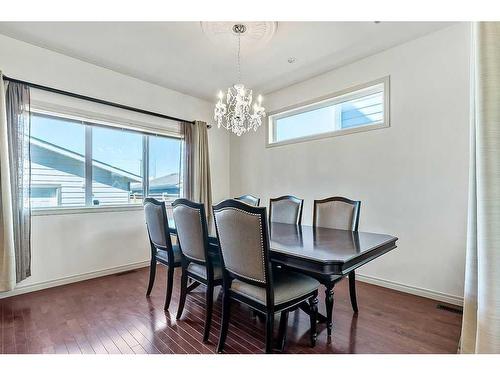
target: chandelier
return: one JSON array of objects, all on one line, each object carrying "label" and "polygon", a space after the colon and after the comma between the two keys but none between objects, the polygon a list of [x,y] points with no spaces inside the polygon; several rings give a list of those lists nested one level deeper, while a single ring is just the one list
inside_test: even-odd
[{"label": "chandelier", "polygon": [[[221,90],[218,95],[218,101],[215,106],[214,117],[218,127],[224,127],[239,136],[253,129],[255,132],[262,123],[262,118],[266,116],[264,107],[262,107],[262,96],[259,95],[256,102],[252,104],[253,99],[252,90],[248,89],[241,83],[238,83],[228,88],[224,99],[224,94]],[[238,35],[238,42],[237,61],[238,81],[241,82],[240,55],[241,43],[241,36],[246,30],[246,26],[242,24],[235,24],[232,29],[234,33]]]}]

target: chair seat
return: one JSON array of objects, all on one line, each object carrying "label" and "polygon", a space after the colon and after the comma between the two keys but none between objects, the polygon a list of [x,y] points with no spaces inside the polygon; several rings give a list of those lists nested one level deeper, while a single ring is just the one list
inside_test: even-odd
[{"label": "chair seat", "polygon": [[[273,274],[274,300],[274,304],[277,305],[287,302],[308,294],[318,289],[319,285],[319,282],[311,277],[299,273],[286,270],[274,269]],[[266,290],[264,287],[260,287],[234,279],[231,286],[231,291],[237,293],[264,305],[266,304]]]},{"label": "chair seat", "polygon": [[[207,273],[206,266],[204,265],[191,262],[188,266],[188,271],[205,279],[207,279]],[[214,280],[218,280],[222,279],[222,267],[220,263],[216,261],[213,261],[212,264],[213,264],[214,276]]]},{"label": "chair seat", "polygon": [[[157,259],[166,263],[168,262],[168,254],[166,250],[157,249],[156,255]],[[173,245],[174,263],[180,263],[181,261],[181,253],[180,249],[178,245]]]}]

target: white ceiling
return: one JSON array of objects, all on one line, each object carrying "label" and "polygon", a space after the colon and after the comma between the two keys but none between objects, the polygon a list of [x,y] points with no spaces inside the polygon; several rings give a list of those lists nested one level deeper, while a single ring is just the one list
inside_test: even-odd
[{"label": "white ceiling", "polygon": [[[0,33],[39,46],[153,83],[188,94],[210,100],[214,100],[218,91],[236,83],[236,37],[233,43],[216,43],[204,33],[200,22],[0,22]],[[451,25],[446,22],[279,22],[271,39],[259,46],[242,40],[242,81],[248,87],[253,88],[255,93],[268,93],[410,40]],[[295,56],[296,62],[291,64],[286,60]]]}]

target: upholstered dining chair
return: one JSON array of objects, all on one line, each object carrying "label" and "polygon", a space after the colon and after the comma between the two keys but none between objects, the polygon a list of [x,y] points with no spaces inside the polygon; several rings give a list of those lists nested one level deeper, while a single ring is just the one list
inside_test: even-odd
[{"label": "upholstered dining chair", "polygon": [[269,204],[269,220],[271,223],[275,222],[280,223],[301,225],[302,216],[303,200],[293,196],[288,195],[275,198],[271,198]]},{"label": "upholstered dining chair", "polygon": [[252,195],[243,195],[235,198],[234,199],[242,202],[247,204],[251,206],[259,206],[260,202],[260,198],[258,198]]},{"label": "upholstered dining chair", "polygon": [[[313,216],[313,226],[353,231],[358,231],[361,202],[352,200],[344,197],[336,196],[314,201]],[[327,312],[327,326],[328,336],[331,336],[331,327],[333,304],[333,286],[342,279],[340,277],[331,281],[331,287],[327,286],[325,301]],[[355,271],[348,272],[350,298],[353,311],[357,313],[358,309],[355,285]]]},{"label": "upholstered dining chair", "polygon": [[229,325],[231,300],[238,301],[266,316],[266,354],[273,351],[273,330],[275,313],[281,313],[280,327],[279,332],[283,347],[289,311],[293,310],[304,304],[309,304],[311,329],[310,334],[311,347],[315,345],[316,340],[317,298],[319,283],[313,278],[306,275],[282,269],[272,268],[270,260],[270,247],[265,207],[253,207],[238,201],[229,199],[213,207],[214,215],[223,271],[223,304],[222,321],[218,346],[218,353],[223,351]]},{"label": "upholstered dining chair", "polygon": [[313,226],[356,231],[358,230],[360,208],[361,202],[348,199],[348,198],[336,196],[314,201],[313,218]]},{"label": "upholstered dining chair", "polygon": [[[205,321],[203,337],[204,342],[208,341],[211,323],[213,306],[213,296],[214,286],[222,285],[222,270],[218,253],[210,253],[209,248],[207,222],[204,205],[200,203],[196,203],[185,199],[178,199],[173,202],[173,214],[177,232],[177,236],[181,250],[182,267],[181,286],[181,292],[177,315],[177,319],[181,318],[188,292],[192,290],[201,284],[206,285],[206,304]],[[188,278],[194,281],[188,287]]]},{"label": "upholstered dining chair", "polygon": [[146,296],[149,296],[153,287],[155,279],[157,262],[167,266],[167,286],[164,310],[168,310],[172,294],[174,270],[177,267],[181,266],[181,253],[178,246],[172,244],[168,224],[167,213],[165,203],[152,198],[147,197],[144,201],[144,209],[151,250],[151,257],[149,283]]}]

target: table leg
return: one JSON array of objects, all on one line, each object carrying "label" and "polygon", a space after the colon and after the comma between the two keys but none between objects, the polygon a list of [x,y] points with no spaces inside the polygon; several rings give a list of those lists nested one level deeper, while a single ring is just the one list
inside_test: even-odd
[{"label": "table leg", "polygon": [[334,297],[333,284],[326,284],[325,287],[326,287],[325,294],[326,317],[327,333],[328,338],[332,337],[331,336],[332,328],[332,319],[333,311]]}]

